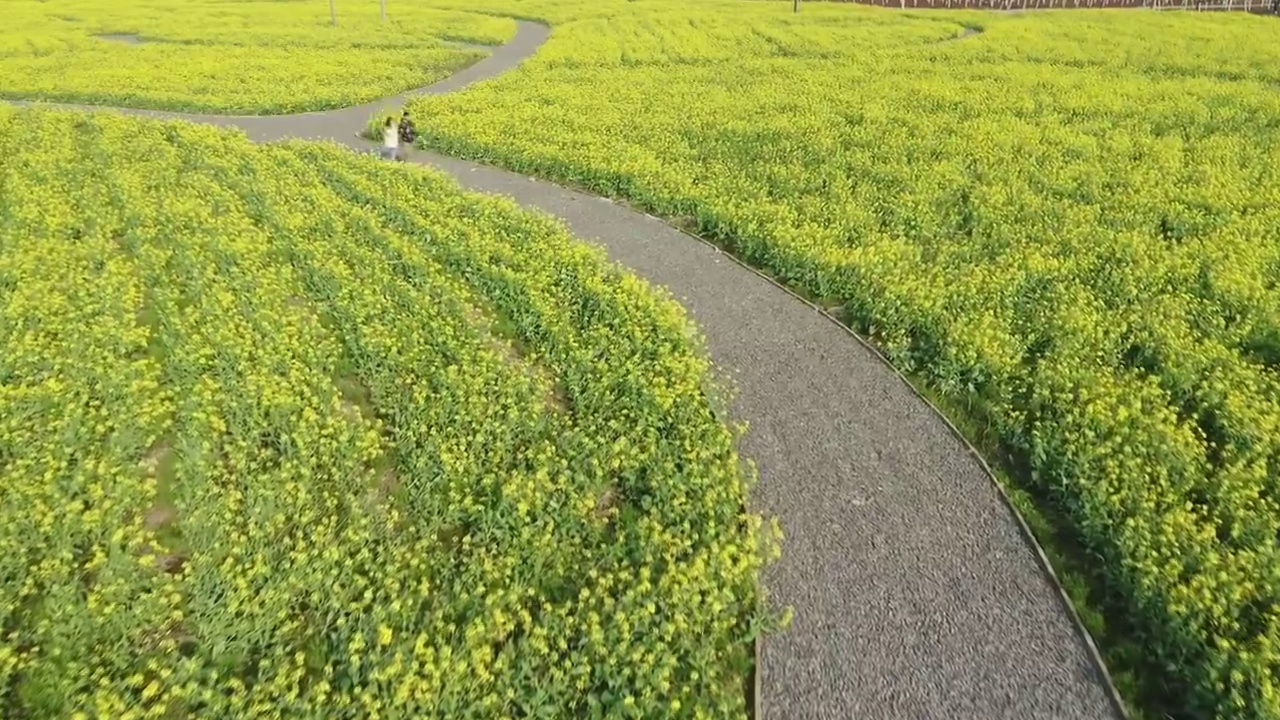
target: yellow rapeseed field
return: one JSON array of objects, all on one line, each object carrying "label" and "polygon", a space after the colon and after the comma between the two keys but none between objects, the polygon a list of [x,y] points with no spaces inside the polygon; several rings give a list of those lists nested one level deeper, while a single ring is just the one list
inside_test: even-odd
[{"label": "yellow rapeseed field", "polygon": [[[1032,489],[1070,521],[1072,541],[1096,568],[1111,623],[1130,636],[1157,692],[1190,716],[1280,718],[1280,44],[1276,19],[1225,14],[1083,11],[1016,13],[905,12],[812,3],[646,0],[389,0],[391,22],[379,23],[377,0],[340,0],[337,30],[323,2],[0,0],[9,31],[0,36],[0,96],[253,113],[348,105],[423,84],[476,55],[451,41],[501,42],[515,30],[510,17],[541,18],[554,27],[550,41],[519,69],[460,94],[412,103],[424,143],[614,195],[687,224],[843,314],[903,368],[978,417],[1027,471]],[[571,334],[547,318],[600,318],[595,301],[555,300],[566,282],[592,298],[576,273],[481,272],[498,252],[483,203],[459,199],[438,215],[437,180],[384,167],[390,182],[360,162],[307,146],[170,153],[166,144],[129,140],[117,121],[93,121],[173,189],[150,211],[151,172],[126,168],[99,140],[70,142],[27,116],[6,115],[8,151],[26,159],[22,184],[2,186],[5,229],[69,218],[82,186],[98,217],[154,241],[132,276],[73,233],[54,245],[6,245],[1,289],[22,318],[18,359],[49,345],[25,372],[49,385],[19,389],[5,434],[0,460],[57,456],[61,473],[8,490],[36,525],[14,529],[0,559],[37,577],[88,578],[105,596],[75,622],[39,616],[30,590],[0,618],[41,617],[0,655],[0,670],[32,709],[77,683],[70,697],[119,699],[121,674],[152,700],[179,678],[215,704],[274,698],[279,678],[224,692],[266,664],[254,643],[278,630],[253,612],[313,618],[315,603],[385,597],[362,585],[407,535],[362,545],[314,518],[348,517],[349,510],[296,510],[346,495],[322,469],[256,457],[291,458],[288,430],[245,435],[238,446],[208,440],[260,427],[293,428],[285,408],[312,407],[319,436],[336,413],[382,424],[334,448],[369,477],[458,477],[391,506],[435,518],[438,548],[488,541],[476,574],[523,572],[550,546],[554,575],[586,556],[558,537],[596,526],[562,520],[575,506],[528,489],[523,508],[553,507],[551,529],[466,530],[495,500],[500,475],[460,448],[507,446],[475,428],[542,423],[516,411],[434,401],[437,392],[477,399],[513,382],[541,418],[576,381],[575,401],[602,410],[651,376],[608,376],[590,359],[616,339]],[[299,517],[338,555],[319,563],[365,563],[331,596],[311,579],[266,597],[267,573],[229,553],[194,592],[172,594],[173,574],[156,575],[155,600],[125,604],[140,548],[157,561],[176,562],[166,544],[117,533],[121,519],[173,491],[175,459],[230,468],[256,483],[204,489],[164,542],[227,548],[254,541],[283,554]],[[528,611],[535,622],[564,623],[608,649],[556,674],[549,695],[524,695],[527,667],[507,664],[485,682],[563,709],[562,688],[587,687],[586,700],[658,715],[740,708],[702,669],[689,696],[684,669],[644,674],[653,696],[619,699],[596,674],[620,653],[640,652],[646,668],[678,668],[618,640],[633,614],[618,619],[591,595],[572,602],[547,589],[565,614]],[[697,451],[699,481],[735,489],[682,498],[660,512],[711,514],[693,534],[726,532],[741,496],[726,438],[707,416],[695,436],[671,437],[660,423],[640,436]],[[393,262],[405,298],[459,297],[458,305],[426,302],[495,353],[492,387],[463,372],[413,381],[423,349],[456,360],[453,338],[366,272],[414,247],[435,265]],[[226,629],[216,671],[182,629],[161,636],[185,651],[170,665],[135,659],[140,629],[171,610],[170,597],[205,597],[205,616],[181,611]],[[754,560],[744,536],[730,534],[726,595],[680,595],[719,620],[685,619],[721,639],[739,636]],[[711,571],[641,512],[613,542],[693,563],[695,583]],[[529,483],[572,487],[582,507],[616,502],[596,472],[641,441],[631,440],[581,469]],[[673,342],[636,337],[620,347],[661,347],[692,365],[674,378],[680,388],[706,371],[678,332],[675,309],[651,298],[641,317],[663,317]],[[351,670],[293,688],[383,701],[364,658]],[[63,648],[107,637],[131,649],[118,668],[104,669]],[[405,631],[389,624],[362,628],[360,655],[400,647]],[[487,638],[494,624],[442,626],[457,647],[508,648]],[[579,457],[609,432],[579,435],[554,426],[555,457]],[[357,227],[376,228],[394,254],[344,255]],[[501,707],[502,693],[453,699],[430,690],[437,711]],[[494,451],[496,467],[557,468],[556,462],[525,449]],[[562,235],[505,208],[500,214],[536,247]],[[155,469],[121,481],[95,448]],[[455,246],[416,242],[441,217],[453,217]],[[419,413],[447,433],[423,438],[390,430]],[[489,612],[489,587],[461,585],[448,591]],[[689,470],[662,452],[665,472],[634,474],[637,486]],[[299,649],[305,674],[342,648]],[[706,653],[721,674],[734,662],[693,641],[671,652]],[[310,312],[320,341],[276,346],[268,338],[302,338]],[[185,169],[229,157],[216,175],[194,180]],[[511,632],[554,656],[557,639]],[[395,334],[401,325],[434,329],[411,343]],[[232,613],[220,598],[236,593],[255,602]],[[182,142],[232,143],[187,128]],[[662,412],[686,412],[683,402],[658,392]],[[130,549],[99,561],[93,542]],[[141,46],[100,38],[104,34],[139,35]],[[224,394],[254,410],[216,409]],[[150,428],[121,438],[114,422]],[[508,620],[518,600],[493,601]],[[301,564],[286,553],[263,567]],[[193,438],[179,453],[175,427]],[[21,493],[55,493],[40,505]]]},{"label": "yellow rapeseed field", "polygon": [[420,2],[389,0],[387,22],[380,21],[378,0],[337,0],[339,23],[333,27],[326,2],[283,2],[268,0],[0,0],[0,97],[223,113],[274,114],[336,108],[359,104],[429,84],[482,57],[484,52],[458,43],[499,45],[515,33],[513,19],[431,8]]},{"label": "yellow rapeseed field", "polygon": [[469,195],[435,174],[312,143],[254,146],[237,133],[178,123],[0,108],[0,482],[0,706],[7,717],[73,718],[412,717],[716,717],[742,714],[751,638],[761,629],[755,579],[771,534],[743,510],[746,477],[729,428],[717,418],[707,363],[682,308],[541,218],[504,201]]},{"label": "yellow rapeseed field", "polygon": [[1038,494],[1052,500],[1070,520],[1088,558],[1096,558],[1118,626],[1131,626],[1140,661],[1165,673],[1161,690],[1183,711],[1206,717],[1280,718],[1280,182],[1280,22],[1264,16],[1113,11],[1001,14],[890,11],[823,4],[727,2],[610,2],[486,0],[466,8],[544,17],[555,25],[551,41],[520,69],[461,95],[423,99],[412,104],[427,144],[587,187],[687,223],[829,306],[840,306],[851,325],[875,337],[894,362],[961,406],[972,407],[1007,449],[1025,462]]}]

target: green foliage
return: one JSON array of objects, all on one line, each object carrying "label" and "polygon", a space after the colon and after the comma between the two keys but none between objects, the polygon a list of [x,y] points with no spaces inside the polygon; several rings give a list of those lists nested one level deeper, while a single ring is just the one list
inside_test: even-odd
[{"label": "green foliage", "polygon": [[[1070,11],[1012,15],[899,12],[810,4],[797,15],[775,3],[583,3],[548,0],[519,6],[558,23],[549,44],[519,70],[457,96],[419,99],[411,104],[425,143],[623,197],[666,216],[696,218],[697,230],[800,289],[843,306],[851,324],[874,337],[896,364],[947,396],[980,403],[1001,445],[1026,458],[1039,495],[1054,497],[1114,595],[1153,666],[1167,668],[1170,687],[1187,688],[1175,703],[1194,716],[1280,718],[1280,378],[1275,361],[1280,317],[1280,55],[1274,19],[1242,16]],[[983,33],[956,40],[960,26],[983,27]],[[478,7],[493,11],[516,4],[493,0]]]},{"label": "green foliage", "polygon": [[360,136],[366,139],[380,142],[383,137],[383,130],[388,119],[394,123],[398,123],[403,112],[401,108],[387,107],[370,116],[364,127],[360,133]]},{"label": "green foliage", "polygon": [[295,2],[195,0],[130,0],[104,3],[93,0],[0,0],[7,31],[0,38],[0,98],[26,99],[224,113],[277,114],[357,105],[429,84],[482,57],[482,53],[446,42],[454,40],[497,45],[513,36],[516,24],[508,19],[425,7],[419,2],[391,3],[387,24],[379,22],[379,0],[342,1],[339,26],[332,27],[325,2]]},{"label": "green foliage", "polygon": [[743,680],[762,616],[756,576],[775,535],[744,510],[746,473],[709,400],[708,363],[680,306],[571,238],[550,219],[521,212],[512,203],[463,193],[438,175],[311,143],[254,146],[241,135],[186,124],[0,108],[0,374],[0,706],[20,717],[714,717],[745,716]]}]

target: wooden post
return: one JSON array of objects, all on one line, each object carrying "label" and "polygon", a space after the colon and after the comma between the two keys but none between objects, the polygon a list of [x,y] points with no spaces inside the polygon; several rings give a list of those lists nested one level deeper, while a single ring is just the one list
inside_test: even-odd
[{"label": "wooden post", "polygon": [[331,21],[332,25],[336,27],[338,24],[336,13],[335,0],[329,0],[329,4],[331,15]]},{"label": "wooden post", "polygon": [[384,23],[386,22],[386,0],[380,0],[381,21]]}]

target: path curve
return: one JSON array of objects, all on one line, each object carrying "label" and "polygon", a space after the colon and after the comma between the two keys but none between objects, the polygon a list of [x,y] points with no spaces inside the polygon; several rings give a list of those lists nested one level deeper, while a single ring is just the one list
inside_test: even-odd
[{"label": "path curve", "polygon": [[[560,218],[577,237],[602,245],[611,258],[680,298],[705,336],[712,359],[737,389],[730,411],[750,424],[741,449],[758,464],[760,479],[752,504],[780,518],[786,536],[782,558],[767,569],[764,580],[774,604],[794,607],[793,626],[764,640],[758,672],[758,717],[806,720],[944,720],[1120,718],[1123,714],[1097,655],[1035,547],[980,458],[883,359],[820,311],[720,251],[654,218],[598,197],[467,161],[419,151],[412,160],[443,170],[471,190],[500,194]],[[273,117],[241,117],[60,105],[237,127],[259,142],[295,137],[333,140],[359,150],[370,148],[354,135],[374,112],[407,96],[344,109]],[[513,68],[549,39],[548,27],[521,21],[514,39],[477,63],[417,93],[447,93]]]}]

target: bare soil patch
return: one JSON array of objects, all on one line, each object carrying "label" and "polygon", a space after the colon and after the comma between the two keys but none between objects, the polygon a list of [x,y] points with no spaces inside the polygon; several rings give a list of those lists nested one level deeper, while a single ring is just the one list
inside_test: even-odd
[{"label": "bare soil patch", "polygon": [[175,507],[166,503],[153,506],[144,516],[144,527],[149,530],[153,531],[157,531],[172,524],[177,519],[177,513]]},{"label": "bare soil patch", "polygon": [[135,34],[115,33],[107,33],[94,36],[103,40],[130,45],[140,45],[147,43],[141,36]]}]

